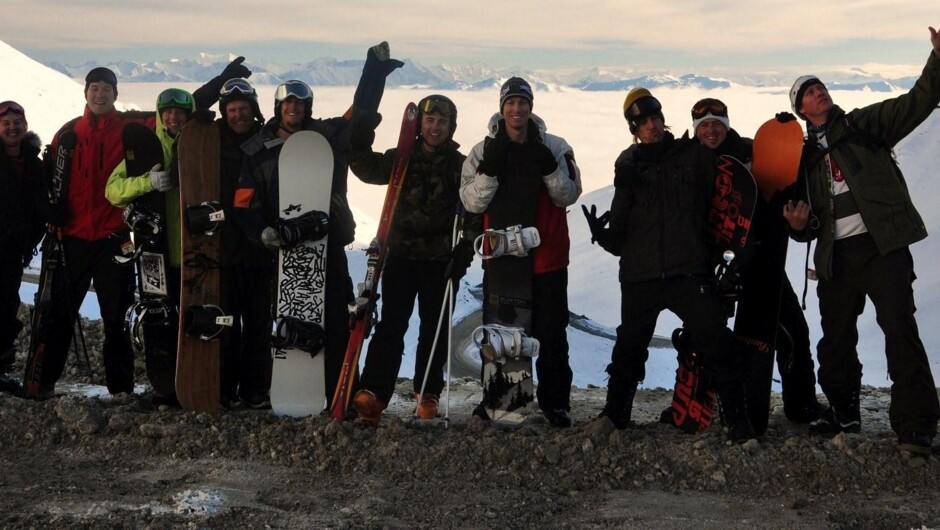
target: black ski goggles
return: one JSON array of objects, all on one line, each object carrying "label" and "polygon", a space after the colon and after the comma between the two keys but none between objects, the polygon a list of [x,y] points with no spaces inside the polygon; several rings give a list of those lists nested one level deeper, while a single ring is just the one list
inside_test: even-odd
[{"label": "black ski goggles", "polygon": [[228,96],[237,93],[247,96],[255,96],[256,94],[255,90],[247,80],[243,78],[233,78],[224,83],[220,91],[220,97]]},{"label": "black ski goggles", "polygon": [[706,98],[697,102],[693,107],[691,111],[692,119],[697,120],[704,118],[709,115],[728,118],[728,109],[726,105],[718,99],[710,98]]},{"label": "black ski goggles", "polygon": [[419,111],[426,114],[437,113],[446,116],[452,116],[456,114],[456,109],[452,101],[446,98],[430,96],[421,101]]},{"label": "black ski goggles", "polygon": [[662,109],[660,102],[655,97],[642,97],[636,101],[624,111],[624,116],[631,125],[637,126],[644,121],[646,117],[656,114],[661,113]]},{"label": "black ski goggles", "polygon": [[277,87],[275,94],[275,101],[282,102],[288,98],[292,97],[303,100],[313,98],[313,93],[308,84],[298,80],[288,80]]},{"label": "black ski goggles", "polygon": [[159,94],[157,102],[157,108],[161,111],[166,108],[180,108],[186,110],[192,110],[194,107],[194,101],[193,96],[188,92],[180,89],[172,88],[163,91]]}]

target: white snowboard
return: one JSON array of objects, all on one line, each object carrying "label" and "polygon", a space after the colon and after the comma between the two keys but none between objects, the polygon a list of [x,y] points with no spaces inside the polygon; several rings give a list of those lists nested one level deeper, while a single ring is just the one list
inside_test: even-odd
[{"label": "white snowboard", "polygon": [[[329,212],[333,169],[333,155],[330,145],[321,134],[311,131],[300,131],[291,135],[282,147],[278,160],[280,217],[289,220],[309,211]],[[275,306],[275,320],[286,315],[325,326],[325,300],[327,241],[326,237],[315,242],[302,244],[288,250],[280,250],[278,261],[278,285]],[[272,347],[273,369],[271,396],[272,409],[275,414],[297,417],[319,414],[326,406],[326,392],[323,349],[315,355],[299,349],[280,349]]]}]

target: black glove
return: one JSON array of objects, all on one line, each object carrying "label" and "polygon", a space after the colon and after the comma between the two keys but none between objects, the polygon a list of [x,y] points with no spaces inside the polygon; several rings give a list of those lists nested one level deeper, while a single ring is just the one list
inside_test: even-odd
[{"label": "black glove", "polygon": [[453,249],[451,258],[445,270],[445,278],[449,278],[457,285],[467,271],[472,262],[474,255],[473,242],[461,239]]},{"label": "black glove", "polygon": [[190,119],[195,120],[203,124],[209,124],[213,122],[215,118],[215,112],[207,109],[201,109],[193,112]]},{"label": "black glove", "polygon": [[247,67],[242,64],[245,59],[243,56],[239,56],[227,65],[220,75],[223,82],[227,81],[234,78],[246,78],[250,77],[252,72]]},{"label": "black glove", "polygon": [[377,112],[369,110],[356,110],[351,124],[350,145],[353,150],[369,150],[374,142],[375,134],[375,130],[382,120],[382,115]]},{"label": "black glove", "polygon": [[479,167],[485,175],[496,176],[500,173],[505,162],[506,158],[511,142],[508,136],[498,133],[496,136],[489,139],[485,142],[482,160]]},{"label": "black glove", "polygon": [[774,115],[778,122],[785,123],[790,121],[794,121],[798,118],[790,112],[781,112]]},{"label": "black glove", "polygon": [[596,205],[592,205],[589,211],[585,205],[582,205],[582,210],[590,229],[592,236],[591,240],[592,244],[601,240],[607,233],[607,226],[611,215],[609,211],[606,212],[599,217],[598,218],[596,213],[597,211]]},{"label": "black glove", "polygon": [[540,175],[544,176],[552,173],[556,171],[558,167],[557,161],[554,155],[548,147],[540,142],[527,144],[530,150],[530,155],[538,168]]}]

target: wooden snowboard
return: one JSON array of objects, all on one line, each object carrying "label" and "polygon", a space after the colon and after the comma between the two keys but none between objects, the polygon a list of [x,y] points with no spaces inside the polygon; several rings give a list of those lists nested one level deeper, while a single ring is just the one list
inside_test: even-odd
[{"label": "wooden snowboard", "polygon": [[[333,154],[330,144],[321,134],[311,131],[300,131],[291,135],[281,148],[278,161],[278,179],[280,216],[282,220],[290,220],[310,211],[330,212],[333,165]],[[321,333],[325,325],[325,294],[327,263],[327,236],[316,241],[303,243],[290,249],[280,249],[278,261],[277,297],[275,303],[275,321],[277,331],[285,324],[284,318],[292,318],[317,325]],[[327,402],[324,361],[325,350],[310,351],[290,346],[279,348],[274,344],[271,396],[272,409],[275,414],[300,417],[318,414],[324,410]]]},{"label": "wooden snowboard", "polygon": [[[178,142],[182,227],[182,257],[179,342],[176,375],[176,393],[182,407],[188,411],[211,412],[219,410],[221,402],[220,342],[219,337],[226,325],[231,326],[231,318],[225,316],[221,309],[219,276],[220,238],[217,228],[212,230],[216,223],[227,222],[219,204],[220,196],[220,140],[218,124],[214,122],[207,124],[192,119],[182,130]],[[194,208],[212,211],[208,215],[208,234],[204,226],[194,226],[191,212]]]}]

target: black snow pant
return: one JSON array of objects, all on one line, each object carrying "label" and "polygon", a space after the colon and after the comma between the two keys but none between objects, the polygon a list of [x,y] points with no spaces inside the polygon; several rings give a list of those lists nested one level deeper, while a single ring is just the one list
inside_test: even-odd
[{"label": "black snow pant", "polygon": [[15,359],[15,341],[24,324],[17,318],[20,302],[19,291],[23,273],[23,262],[19,253],[5,248],[0,250],[3,254],[0,258],[0,374],[7,374],[13,371]]},{"label": "black snow pant", "polygon": [[272,294],[275,287],[276,272],[273,264],[250,266],[241,264],[221,269],[221,302],[224,312],[233,317],[233,327],[223,334],[221,345],[222,375],[222,398],[233,402],[237,397],[250,398],[261,395],[267,397],[270,391],[273,362],[270,341],[273,323],[272,316]]},{"label": "black snow pant", "polygon": [[540,342],[539,354],[535,360],[535,367],[538,384],[536,394],[539,407],[542,411],[570,410],[570,395],[573,376],[569,361],[569,344],[567,338],[567,327],[569,323],[569,315],[567,291],[568,283],[568,273],[566,269],[533,275],[532,294],[532,336]]},{"label": "black snow pant", "polygon": [[404,339],[417,297],[420,323],[414,370],[413,387],[415,393],[419,393],[430,359],[430,369],[424,390],[426,394],[439,395],[444,387],[443,367],[446,361],[449,323],[446,319],[441,323],[437,345],[432,357],[431,349],[438,326],[441,308],[445,299],[447,261],[435,260],[417,260],[389,255],[386,261],[381,282],[381,319],[369,344],[365,365],[360,382],[360,388],[372,391],[384,404],[388,404],[392,396],[404,353]]},{"label": "black snow pant", "polygon": [[784,276],[780,303],[779,322],[789,335],[789,347],[788,351],[781,348],[781,338],[778,332],[777,345],[777,366],[781,377],[782,393],[785,408],[795,410],[810,406],[816,402],[816,381],[814,360],[810,345],[809,329],[798,298],[788,278]]},{"label": "black snow pant", "polygon": [[[326,344],[324,350],[324,367],[328,410],[331,406],[332,402],[342,368],[350,334],[350,317],[349,308],[354,302],[354,296],[348,268],[348,260],[343,245],[332,242],[339,239],[332,236],[328,244],[327,271],[325,302],[326,306],[325,323]],[[356,380],[351,387],[356,388]]]},{"label": "black snow pant", "polygon": [[[733,333],[727,327],[727,311],[720,299],[702,286],[711,286],[710,280],[702,276],[682,276],[664,279],[621,283],[621,323],[617,329],[617,337],[607,371],[613,383],[634,385],[645,379],[645,365],[649,355],[648,347],[653,336],[658,317],[663,310],[670,310],[682,320],[684,329],[688,331],[692,349],[703,354],[703,367],[716,387],[740,379],[742,375],[742,364],[735,350]],[[618,391],[609,388],[608,392]]]},{"label": "black snow pant", "polygon": [[134,357],[124,325],[126,311],[133,302],[135,288],[133,267],[118,265],[113,258],[121,253],[121,244],[126,240],[116,235],[107,238],[91,241],[70,237],[63,238],[64,257],[67,274],[57,274],[53,282],[54,311],[52,317],[54,323],[51,327],[41,378],[41,387],[52,388],[64,371],[80,307],[91,284],[94,285],[104,327],[104,339],[102,351],[107,388],[111,394],[132,393],[134,385]]},{"label": "black snow pant", "polygon": [[889,416],[892,429],[898,434],[914,431],[935,436],[940,412],[936,388],[925,349],[920,337],[914,314],[916,310],[912,285],[916,278],[911,253],[906,247],[881,256],[870,234],[862,234],[836,241],[833,248],[832,278],[819,281],[817,288],[823,335],[818,345],[819,382],[831,405],[838,408],[852,405],[852,394],[861,387],[862,369],[857,350],[858,337],[857,320],[864,308],[866,294],[876,310],[876,320],[884,333],[888,372],[892,382]]}]

